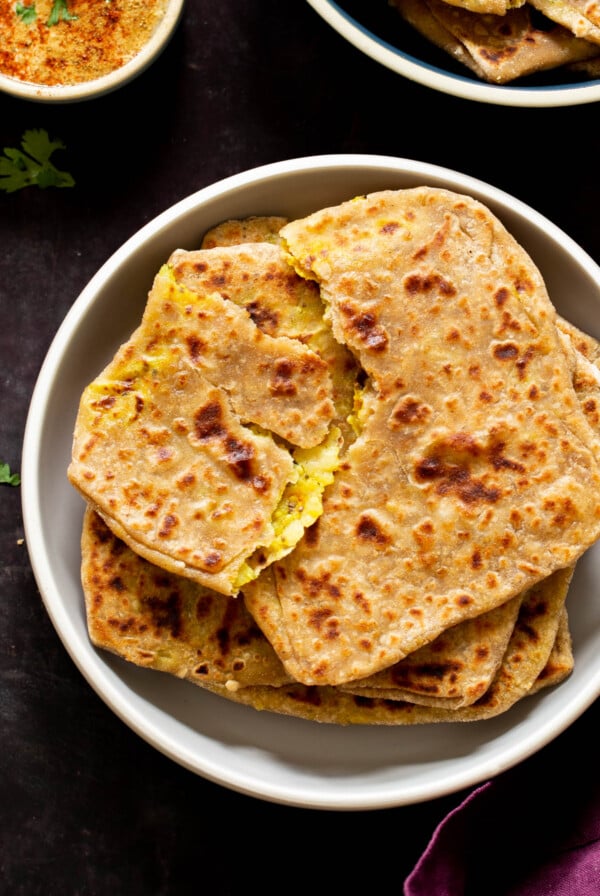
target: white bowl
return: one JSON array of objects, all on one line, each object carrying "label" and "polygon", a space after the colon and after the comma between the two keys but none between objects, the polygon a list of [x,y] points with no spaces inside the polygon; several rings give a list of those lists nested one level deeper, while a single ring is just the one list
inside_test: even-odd
[{"label": "white bowl", "polygon": [[112,92],[130,82],[148,68],[160,55],[171,39],[182,15],[185,0],[169,0],[163,17],[149,40],[134,57],[122,66],[99,78],[74,84],[48,86],[26,81],[0,73],[0,91],[7,93],[21,99],[47,103],[66,103],[93,99]]},{"label": "white bowl", "polygon": [[234,704],[164,673],[138,668],[91,646],[88,638],[80,579],[80,537],[84,502],[66,480],[73,428],[81,393],[138,324],[153,276],[174,248],[197,248],[204,230],[225,219],[265,213],[296,217],[365,192],[426,184],[449,188],[478,198],[497,214],[538,263],[558,310],[575,324],[600,338],[600,268],[565,233],[527,206],[503,192],[461,173],[417,161],[369,155],[327,155],[280,162],[235,175],[197,192],[169,208],[131,237],[100,269],[74,303],[55,336],[39,374],[28,413],[21,466],[23,512],[27,545],[35,577],[50,618],[73,661],[106,704],[141,737],[187,769],[233,790],[272,802],[319,809],[360,810],[411,804],[454,792],[493,776],[533,754],[567,728],[600,694],[600,602],[594,599],[600,580],[600,547],[590,549],[578,565],[568,601],[575,652],[575,672],[562,685],[526,699],[496,718],[472,723],[398,727],[343,727],[289,718]]},{"label": "white bowl", "polygon": [[[493,104],[520,107],[550,107],[569,106],[600,101],[600,79],[568,80],[560,67],[537,77],[534,86],[530,77],[504,86],[485,83],[447,56],[447,64],[438,62],[446,57],[442,51],[427,42],[407,25],[402,29],[407,33],[400,47],[378,29],[377,33],[365,23],[372,20],[374,6],[387,4],[387,0],[370,0],[359,18],[346,10],[348,6],[356,7],[357,3],[349,4],[342,0],[338,3],[327,0],[306,0],[310,5],[331,27],[363,53],[395,72],[415,82],[441,92],[465,99]],[[399,13],[389,10],[394,15],[401,21]]]}]

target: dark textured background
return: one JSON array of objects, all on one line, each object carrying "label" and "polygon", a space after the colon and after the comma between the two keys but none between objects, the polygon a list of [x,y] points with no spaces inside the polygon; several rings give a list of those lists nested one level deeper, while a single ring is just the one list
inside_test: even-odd
[{"label": "dark textured background", "polygon": [[[0,459],[18,471],[27,408],[41,362],[62,319],[88,280],[121,243],[162,210],[199,188],[241,170],[285,158],[333,152],[372,152],[420,159],[460,170],[508,191],[544,213],[600,262],[598,105],[532,110],[467,103],[410,83],[361,54],[332,31],[303,0],[189,0],[180,28],[160,60],[128,88],[99,100],[54,108],[0,96],[0,147],[18,145],[25,128],[44,128],[67,145],[55,162],[76,176],[76,189],[0,193],[0,332],[1,386]],[[390,888],[397,893],[437,824],[464,793],[418,805],[370,812],[331,813],[278,806],[240,795],[193,776],[151,748],[111,713],[76,670],[49,621],[33,578],[23,537],[20,488],[0,487],[0,892],[12,896],[165,895],[209,891],[217,894],[308,889],[312,892]],[[580,785],[573,760],[590,750],[597,705],[552,744],[521,766],[524,806],[549,792],[571,791]]]}]

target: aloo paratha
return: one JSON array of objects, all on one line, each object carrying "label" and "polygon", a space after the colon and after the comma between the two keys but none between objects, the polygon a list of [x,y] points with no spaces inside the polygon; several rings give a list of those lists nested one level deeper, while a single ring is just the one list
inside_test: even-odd
[{"label": "aloo paratha", "polygon": [[[463,3],[455,4],[440,0],[389,0],[403,18],[418,32],[484,81],[497,84],[506,84],[531,74],[586,60],[598,54],[598,45],[592,42],[592,32],[575,34],[564,25],[564,19],[539,21],[543,17],[535,15],[531,5],[522,5],[492,14],[492,7],[502,7],[503,3],[484,4],[474,3],[462,9]],[[554,6],[554,0],[547,0],[547,6]]]},{"label": "aloo paratha", "polygon": [[428,187],[361,197],[288,224],[281,230],[297,270],[319,282],[334,334],[356,354],[370,379],[358,416],[362,428],[326,493],[324,512],[293,552],[244,589],[246,603],[293,678],[306,684],[341,684],[383,670],[435,638],[450,626],[495,608],[559,569],[571,566],[600,535],[599,474],[596,437],[581,410],[572,382],[572,360],[562,346],[556,315],[536,266],[490,211],[470,198]]},{"label": "aloo paratha", "polygon": [[[330,427],[335,414],[332,383],[326,363],[297,339],[263,333],[241,305],[214,288],[194,292],[178,282],[167,264],[156,276],[140,326],[82,395],[75,427],[69,479],[120,538],[151,562],[194,579],[223,594],[236,594],[240,583],[254,574],[277,553],[291,549],[307,524],[321,511],[320,494],[336,465],[339,433]],[[230,277],[226,284],[229,295],[247,291],[247,279]],[[213,260],[220,279],[223,267],[211,250],[205,250],[208,271]],[[246,250],[247,273],[252,259]],[[262,256],[254,262],[262,270]]]}]

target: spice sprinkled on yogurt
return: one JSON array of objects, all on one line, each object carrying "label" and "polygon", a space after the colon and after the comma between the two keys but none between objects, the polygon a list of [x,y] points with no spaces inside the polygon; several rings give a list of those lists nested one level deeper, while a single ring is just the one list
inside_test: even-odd
[{"label": "spice sprinkled on yogurt", "polygon": [[0,2],[0,72],[20,80],[48,86],[76,84],[97,79],[123,66],[136,55],[151,38],[165,12],[169,0],[22,0],[15,2]]}]

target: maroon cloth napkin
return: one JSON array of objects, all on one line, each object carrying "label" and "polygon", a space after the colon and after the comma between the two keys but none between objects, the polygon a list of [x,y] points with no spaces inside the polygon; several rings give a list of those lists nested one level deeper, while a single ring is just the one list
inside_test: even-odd
[{"label": "maroon cloth napkin", "polygon": [[423,854],[404,883],[403,896],[600,896],[600,750],[596,736],[600,712],[598,701],[583,717],[553,743],[517,767],[472,790],[437,826]]}]

